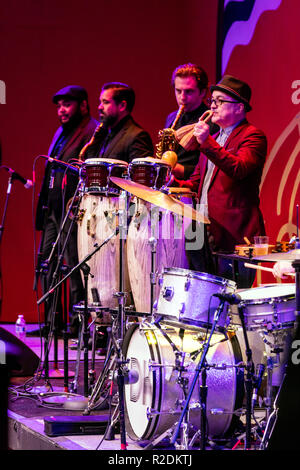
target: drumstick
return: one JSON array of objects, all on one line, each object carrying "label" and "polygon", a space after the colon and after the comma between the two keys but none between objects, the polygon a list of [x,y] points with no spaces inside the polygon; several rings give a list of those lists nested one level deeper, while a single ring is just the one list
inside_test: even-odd
[{"label": "drumstick", "polygon": [[[245,268],[246,267],[255,269],[265,271],[274,273],[272,268],[265,267],[258,265],[246,263],[244,263]],[[288,272],[283,274],[287,275],[294,276],[295,276],[295,273],[291,273]]]}]

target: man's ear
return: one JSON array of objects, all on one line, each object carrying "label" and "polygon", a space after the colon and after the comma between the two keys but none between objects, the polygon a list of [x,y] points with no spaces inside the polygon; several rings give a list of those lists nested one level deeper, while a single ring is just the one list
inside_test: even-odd
[{"label": "man's ear", "polygon": [[123,112],[127,110],[127,102],[124,100],[120,102],[119,105],[119,109],[122,113]]},{"label": "man's ear", "polygon": [[86,114],[88,110],[88,104],[86,100],[83,100],[80,104],[80,109],[82,114]]}]

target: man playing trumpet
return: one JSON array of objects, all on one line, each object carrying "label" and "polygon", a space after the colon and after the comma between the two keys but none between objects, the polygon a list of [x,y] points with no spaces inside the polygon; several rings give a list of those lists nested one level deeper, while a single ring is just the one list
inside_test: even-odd
[{"label": "man playing trumpet", "polygon": [[[212,96],[211,101],[211,122],[220,126],[220,131],[214,138],[209,134],[210,128],[207,122],[200,120],[195,125],[191,137],[187,142],[180,132],[180,143],[187,148],[198,148],[200,152],[199,160],[194,171],[189,180],[179,182],[180,186],[187,186],[198,192],[199,201],[202,212],[210,219],[210,224],[207,229],[206,241],[202,250],[188,252],[192,269],[201,270],[232,279],[233,275],[231,261],[220,257],[216,268],[212,261],[212,257],[207,255],[212,251],[234,253],[235,245],[243,243],[244,236],[253,241],[253,236],[265,234],[264,222],[259,206],[259,186],[267,151],[267,140],[265,134],[247,121],[246,114],[252,109],[250,105],[251,90],[248,84],[232,76],[225,75],[219,83],[211,87]],[[243,276],[242,266],[239,272],[239,280],[238,287],[251,287],[253,279],[249,280],[248,273]]]}]

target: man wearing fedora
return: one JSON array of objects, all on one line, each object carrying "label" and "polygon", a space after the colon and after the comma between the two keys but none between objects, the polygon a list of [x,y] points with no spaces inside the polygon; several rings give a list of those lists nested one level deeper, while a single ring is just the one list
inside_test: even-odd
[{"label": "man wearing fedora", "polygon": [[[48,151],[48,156],[67,163],[73,159],[78,160],[80,151],[93,135],[98,123],[90,114],[87,91],[83,87],[75,85],[70,85],[59,90],[52,98],[60,125],[54,135]],[[47,162],[36,211],[36,230],[42,231],[39,257],[37,269],[44,262],[49,259],[53,245],[57,240],[66,211],[66,204],[74,195],[78,182],[78,175],[71,172],[64,166]],[[69,284],[70,289],[69,302],[69,310],[72,335],[77,336],[78,328],[77,320],[72,315],[72,306],[85,298],[81,277],[81,273],[77,271],[70,277]],[[77,227],[75,222],[71,227],[63,256],[68,267],[72,268],[78,263],[77,244]],[[57,258],[52,257],[47,274],[41,276],[42,290],[47,293],[52,282],[54,273],[56,268]],[[63,229],[55,254],[60,254],[68,233],[71,222],[69,218]],[[56,311],[61,311],[60,297],[56,305],[52,305],[47,301],[45,307],[47,313],[54,306]],[[62,321],[59,317],[58,329],[62,328]]]},{"label": "man wearing fedora", "polygon": [[[212,122],[220,127],[220,132],[214,136],[209,135],[209,125],[201,120],[194,126],[194,144],[200,149],[200,157],[193,173],[188,181],[180,182],[180,186],[188,186],[197,191],[202,212],[209,218],[210,224],[206,226],[208,243],[197,253],[189,252],[193,269],[211,272],[226,278],[233,278],[232,261],[218,256],[218,267],[216,268],[212,259],[207,253],[216,252],[234,253],[235,245],[244,243],[244,236],[252,242],[255,235],[265,235],[265,230],[263,217],[259,207],[259,187],[267,152],[267,140],[265,134],[248,122],[246,115],[252,109],[250,104],[251,90],[248,84],[230,75],[225,75],[218,84],[211,87],[212,96],[211,100]],[[249,273],[244,273],[242,264],[239,270],[238,287],[251,287],[253,279]]]}]

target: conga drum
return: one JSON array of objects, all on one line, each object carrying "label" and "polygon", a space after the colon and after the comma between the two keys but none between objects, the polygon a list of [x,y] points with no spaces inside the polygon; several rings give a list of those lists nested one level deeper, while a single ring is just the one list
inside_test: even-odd
[{"label": "conga drum", "polygon": [[137,183],[150,187],[154,189],[159,189],[165,185],[169,180],[171,176],[171,167],[168,163],[164,162],[160,159],[158,159],[151,157],[147,157],[145,158],[139,158],[133,159],[129,165],[128,172],[130,180]]},{"label": "conga drum", "polygon": [[[118,212],[121,204],[125,201],[120,195],[122,191],[110,181],[110,176],[124,177],[127,173],[128,167],[127,162],[110,159],[90,159],[85,161],[86,173],[85,190],[81,200],[78,216],[78,255],[80,261],[95,250],[95,244],[100,245],[115,232],[118,227]],[[118,307],[118,301],[113,295],[120,290],[120,239],[119,234],[114,236],[95,253],[87,263],[90,268],[91,275],[88,280],[88,303],[92,304],[95,300],[95,295],[99,297],[101,306],[109,309]],[[130,288],[126,258],[126,251],[124,243],[123,262],[123,286],[125,292],[130,292]]]},{"label": "conga drum", "polygon": [[[153,266],[157,275],[163,272],[164,268],[171,267],[188,268],[188,263],[185,252],[185,229],[190,225],[190,221],[169,211],[156,207],[149,203],[136,198],[135,210],[128,229],[127,246],[127,257],[129,276],[134,303],[137,312],[147,313],[151,312],[151,278]],[[187,188],[169,188],[169,193],[174,197],[189,205],[194,206],[196,195]],[[156,280],[154,291],[154,300],[158,298],[159,292],[158,278]],[[152,263],[152,254],[153,246],[150,241],[155,239],[155,267]]]}]

